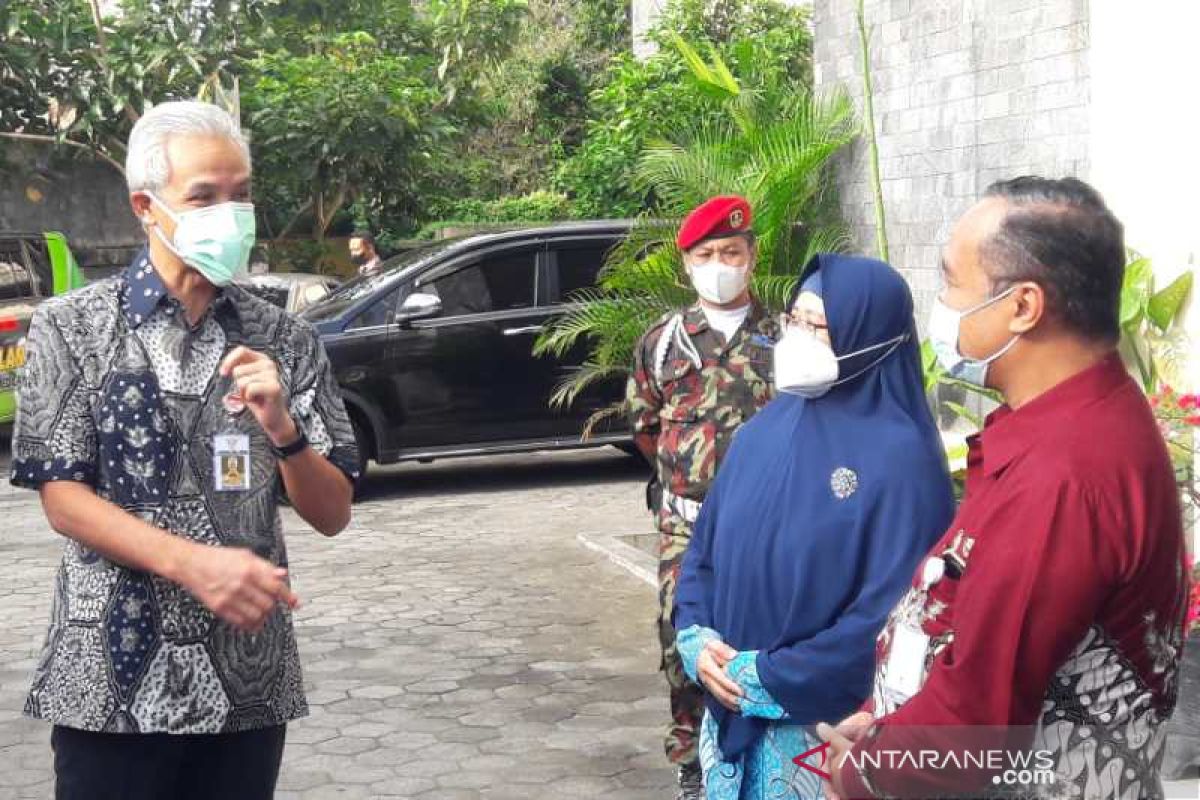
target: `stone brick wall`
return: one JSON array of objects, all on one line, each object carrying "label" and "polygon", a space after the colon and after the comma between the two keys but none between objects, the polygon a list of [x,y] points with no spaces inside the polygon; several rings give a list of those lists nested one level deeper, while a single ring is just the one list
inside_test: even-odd
[{"label": "stone brick wall", "polygon": [[77,258],[83,267],[103,267],[126,263],[144,240],[144,234],[132,213],[123,176],[109,164],[65,150],[52,151],[47,144],[0,142],[0,231],[32,231],[57,230],[66,235]]},{"label": "stone brick wall", "polygon": [[[921,322],[936,291],[940,250],[956,217],[994,180],[1024,174],[1087,176],[1089,169],[1089,20],[1086,0],[867,0],[865,10],[870,32],[876,125],[891,259],[912,284]],[[856,0],[815,0],[814,5],[816,80],[819,88],[846,87],[861,108],[861,57],[855,16]],[[844,214],[862,251],[875,253],[875,222],[865,144],[860,141],[839,163],[839,184]]]}]

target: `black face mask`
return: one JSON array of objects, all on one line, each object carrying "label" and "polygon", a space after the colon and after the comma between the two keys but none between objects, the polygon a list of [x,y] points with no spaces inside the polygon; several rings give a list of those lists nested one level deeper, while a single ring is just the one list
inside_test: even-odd
[{"label": "black face mask", "polygon": [[351,261],[356,265],[361,266],[367,263],[371,259],[366,253],[351,254]]}]

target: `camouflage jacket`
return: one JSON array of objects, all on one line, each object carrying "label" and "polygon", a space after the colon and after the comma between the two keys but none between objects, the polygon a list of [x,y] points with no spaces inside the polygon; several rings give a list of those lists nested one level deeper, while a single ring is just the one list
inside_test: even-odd
[{"label": "camouflage jacket", "polygon": [[[702,501],[737,428],[773,398],[771,351],[778,334],[778,321],[755,302],[742,325],[729,342],[710,326],[699,304],[664,316],[649,329],[636,346],[634,371],[626,388],[635,440],[640,450],[653,461],[660,486],[681,497]],[[682,325],[675,321],[682,314]]]}]

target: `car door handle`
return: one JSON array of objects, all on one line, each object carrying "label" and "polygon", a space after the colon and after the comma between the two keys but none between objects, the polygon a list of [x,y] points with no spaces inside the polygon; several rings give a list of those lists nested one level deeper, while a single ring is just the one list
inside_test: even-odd
[{"label": "car door handle", "polygon": [[505,336],[514,336],[541,332],[543,329],[543,325],[532,325],[520,327],[503,329],[501,333]]}]

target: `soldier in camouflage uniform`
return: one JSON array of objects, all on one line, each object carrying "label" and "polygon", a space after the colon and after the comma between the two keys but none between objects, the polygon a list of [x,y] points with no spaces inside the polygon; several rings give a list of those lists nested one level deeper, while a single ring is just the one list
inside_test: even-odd
[{"label": "soldier in camouflage uniform", "polygon": [[659,533],[659,631],[663,668],[669,684],[672,717],[664,745],[669,761],[680,766],[680,799],[702,798],[697,743],[703,712],[703,690],[686,677],[675,644],[675,632],[671,620],[677,577],[699,508],[736,430],[771,399],[771,349],[778,334],[778,323],[749,295],[748,284],[755,253],[748,203],[739,197],[716,197],[697,208],[685,221],[677,238],[689,275],[700,296],[696,305],[665,315],[648,330],[636,347],[634,371],[627,392],[636,444],[654,467],[653,490],[646,493]]}]

